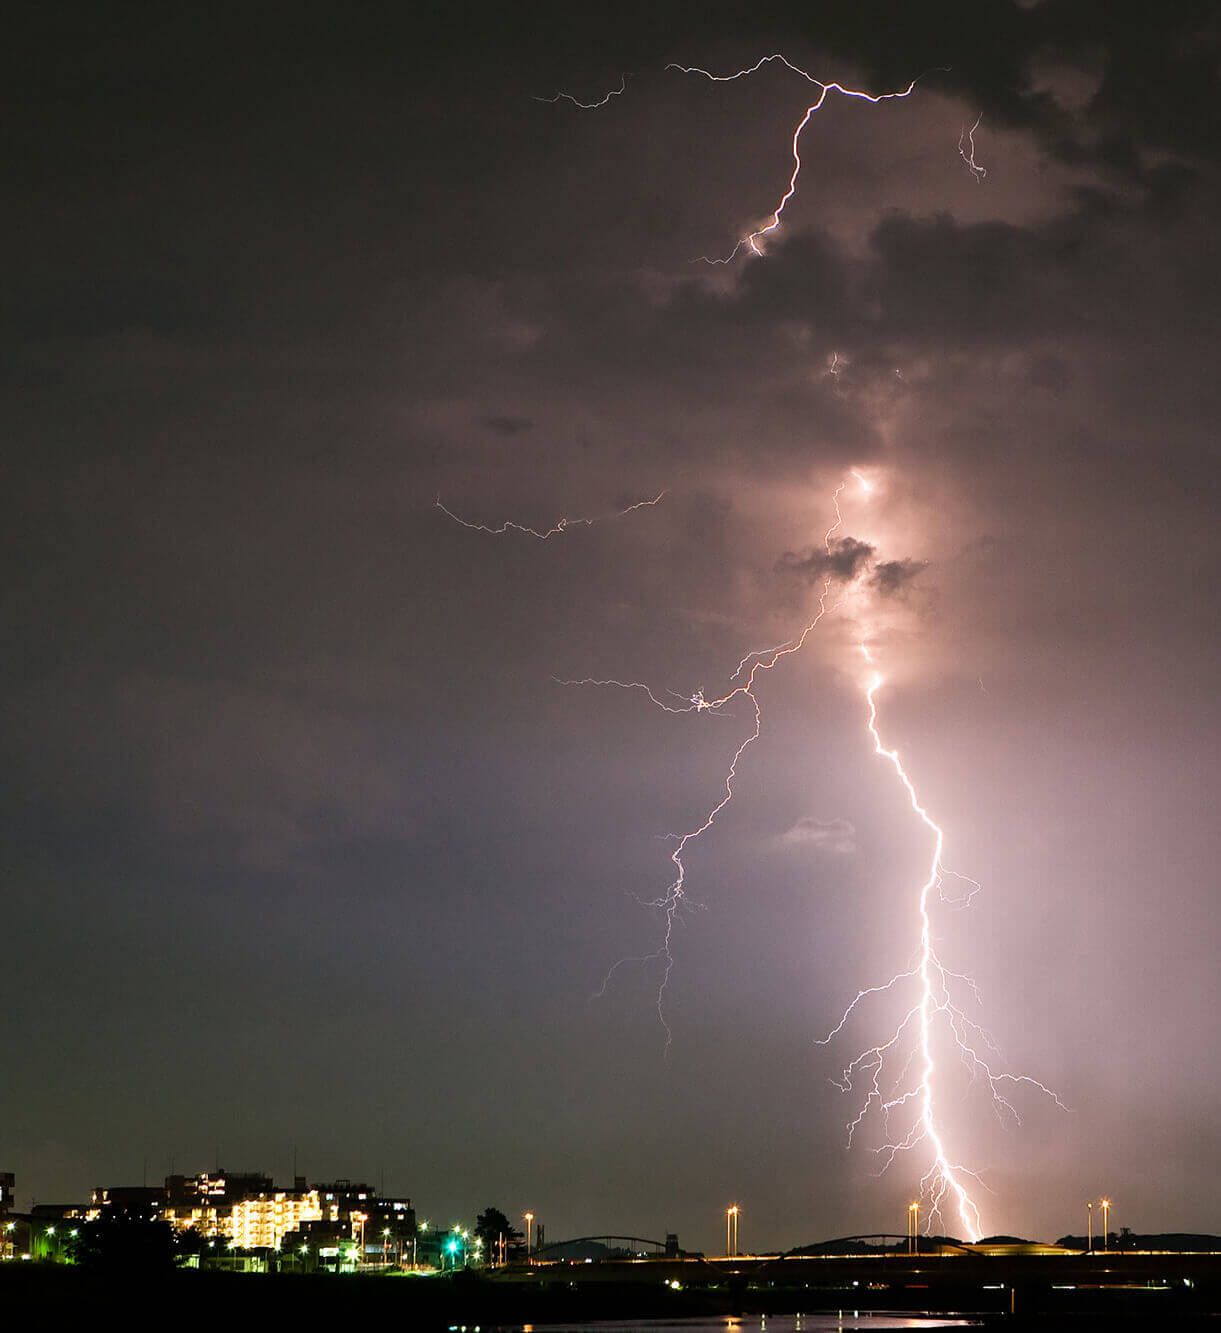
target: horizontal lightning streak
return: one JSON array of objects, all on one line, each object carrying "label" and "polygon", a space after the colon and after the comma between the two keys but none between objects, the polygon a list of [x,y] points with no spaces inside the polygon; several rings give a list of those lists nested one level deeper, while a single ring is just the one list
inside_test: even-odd
[{"label": "horizontal lightning streak", "polygon": [[494,535],[503,535],[511,530],[541,540],[546,540],[577,526],[590,526],[629,514],[644,507],[653,507],[660,503],[668,491],[664,489],[653,498],[641,500],[610,514],[592,517],[562,517],[549,529],[537,530],[513,521],[507,521],[496,527],[469,521],[457,515],[443,504],[439,494],[434,502],[434,507],[439,509],[451,519],[466,528]]},{"label": "horizontal lightning streak", "polygon": [[561,92],[552,97],[535,96],[533,100],[549,104],[555,104],[561,101],[566,101],[580,109],[597,109],[606,105],[614,98],[624,93],[626,89],[626,75],[622,75],[620,87],[610,91],[599,100],[591,102],[582,102],[570,94]]}]

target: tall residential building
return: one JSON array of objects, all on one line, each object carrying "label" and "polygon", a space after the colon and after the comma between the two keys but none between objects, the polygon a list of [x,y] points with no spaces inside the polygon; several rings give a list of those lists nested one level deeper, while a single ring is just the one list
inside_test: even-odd
[{"label": "tall residential building", "polygon": [[263,1248],[278,1249],[286,1232],[297,1230],[301,1223],[323,1217],[318,1188],[308,1188],[303,1177],[295,1179],[293,1189],[277,1189],[269,1176],[254,1173],[236,1174],[220,1171],[190,1177],[173,1175],[166,1180],[167,1200],[162,1217],[178,1231],[194,1230],[201,1236],[245,1249]]}]

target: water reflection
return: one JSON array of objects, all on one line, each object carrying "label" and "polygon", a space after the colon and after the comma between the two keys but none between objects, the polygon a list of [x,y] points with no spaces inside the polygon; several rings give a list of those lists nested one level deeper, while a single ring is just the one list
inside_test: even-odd
[{"label": "water reflection", "polygon": [[980,1326],[980,1320],[964,1316],[935,1317],[878,1311],[862,1311],[847,1309],[835,1313],[701,1317],[682,1319],[603,1321],[557,1324],[527,1324],[521,1326],[522,1333],[842,1333],[859,1330],[863,1333],[885,1333],[889,1330],[926,1330]]}]

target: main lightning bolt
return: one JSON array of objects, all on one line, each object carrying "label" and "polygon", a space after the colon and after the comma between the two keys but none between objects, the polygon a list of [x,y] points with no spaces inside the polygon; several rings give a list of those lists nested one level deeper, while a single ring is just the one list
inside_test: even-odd
[{"label": "main lightning bolt", "polygon": [[[948,870],[943,861],[945,835],[922,802],[897,750],[884,745],[879,729],[877,695],[885,682],[866,638],[858,647],[869,670],[864,692],[867,714],[866,729],[875,753],[892,767],[913,811],[933,839],[928,869],[917,895],[918,943],[912,964],[885,983],[860,990],[820,1045],[835,1040],[869,999],[912,986],[916,996],[890,1034],[852,1058],[837,1082],[843,1091],[864,1090],[864,1099],[848,1127],[849,1144],[867,1119],[880,1118],[884,1142],[877,1148],[884,1171],[901,1155],[924,1146],[932,1159],[920,1182],[928,1228],[951,1208],[965,1233],[975,1241],[982,1233],[981,1215],[968,1186],[979,1178],[949,1155],[935,1107],[939,1071],[934,1047],[947,1041],[973,1079],[985,1083],[1000,1119],[1019,1119],[1006,1093],[1027,1084],[1065,1109],[1057,1094],[1034,1078],[997,1071],[992,1064],[1000,1057],[994,1040],[954,1001],[952,990],[964,985],[978,1002],[978,991],[972,978],[948,970],[934,945],[933,912],[935,901],[964,906],[980,887],[975,881]],[[732,799],[740,761],[761,733],[761,709],[754,689],[758,676],[801,648],[827,612],[833,574],[826,573],[815,614],[797,636],[776,647],[746,653],[729,679],[733,687],[719,697],[708,697],[702,689],[669,703],[642,682],[593,679],[560,683],[610,687],[643,692],[652,704],[666,713],[722,713],[739,696],[749,699],[753,724],[730,758],[721,794],[700,821],[684,833],[671,835],[673,876],[664,893],[647,904],[664,915],[663,939],[657,950],[639,959],[622,959],[609,970],[599,993],[604,993],[615,973],[628,962],[663,961],[656,1005],[669,1048],[672,1034],[665,1016],[665,994],[673,966],[672,937],[680,911],[687,905],[685,851],[708,830]],[[668,69],[722,83],[744,78],[776,61],[819,90],[791,132],[792,164],[788,185],[766,223],[743,237],[726,257],[704,262],[726,265],[745,249],[761,257],[765,239],[777,231],[786,208],[797,192],[802,166],[801,135],[831,93],[876,103],[911,96],[917,80],[899,90],[878,94],[821,81],[777,52],[729,75],[672,63]],[[957,150],[977,182],[987,175],[975,158],[975,135],[983,116],[961,132]],[[835,521],[823,537],[828,558],[842,519],[839,502],[843,484],[834,495]],[[586,109],[601,106],[625,89],[623,83],[599,102],[583,103],[564,93],[558,96]],[[969,887],[958,899],[946,894],[947,879],[959,880]],[[840,360],[835,356],[827,373],[837,377]],[[871,488],[865,477],[853,470],[864,492]],[[564,528],[560,527],[533,536],[551,536]]]},{"label": "main lightning bolt", "polygon": [[[946,968],[934,946],[932,915],[934,900],[964,907],[981,887],[976,881],[947,868],[944,862],[945,833],[922,802],[898,752],[884,743],[879,730],[877,696],[885,681],[866,638],[857,646],[869,670],[865,687],[866,729],[875,754],[893,768],[912,810],[933,838],[928,869],[917,895],[918,943],[913,964],[883,984],[859,990],[831,1031],[816,1044],[827,1045],[840,1035],[866,1000],[913,984],[917,996],[889,1034],[854,1057],[834,1082],[846,1093],[863,1090],[864,1097],[848,1127],[849,1145],[867,1120],[880,1118],[884,1140],[877,1152],[884,1172],[899,1157],[925,1144],[933,1159],[920,1181],[928,1228],[951,1207],[968,1238],[976,1241],[982,1234],[980,1211],[966,1184],[979,1176],[950,1158],[935,1113],[935,1093],[938,1069],[934,1048],[939,1025],[973,1079],[985,1083],[1000,1119],[1021,1120],[1006,1092],[1022,1084],[1038,1090],[1066,1110],[1058,1096],[1038,1080],[992,1068],[1000,1053],[987,1031],[967,1015],[952,996],[954,984],[963,985],[979,1000],[974,980]],[[661,895],[644,903],[663,917],[662,940],[652,953],[620,959],[608,971],[597,994],[603,996],[617,972],[630,963],[662,962],[656,1004],[668,1054],[673,1038],[664,1003],[674,964],[673,934],[682,911],[692,904],[687,892],[686,851],[711,827],[734,796],[739,766],[746,752],[762,735],[762,712],[755,688],[761,675],[800,650],[829,611],[837,536],[844,524],[840,498],[847,483],[839,483],[831,499],[835,517],[821,541],[827,560],[815,611],[797,634],[781,644],[749,652],[739,660],[724,694],[710,696],[702,689],[666,700],[644,682],[597,678],[555,679],[565,686],[594,686],[640,692],[659,710],[672,715],[693,713],[723,716],[737,698],[749,699],[751,726],[731,754],[720,795],[688,830],[670,835],[672,878]],[[515,530],[543,540],[587,519],[562,519],[544,532],[510,521],[496,527],[464,521],[437,501],[437,506],[462,526],[500,536]],[[950,878],[969,886],[959,897],[948,895],[945,884]],[[850,470],[865,495],[873,484],[857,469]],[[664,491],[652,500],[640,501],[616,514],[659,503]],[[919,1075],[908,1077],[914,1063]]]},{"label": "main lightning bolt", "polygon": [[[953,1208],[969,1240],[983,1236],[979,1210],[964,1181],[978,1176],[949,1158],[935,1114],[936,1063],[933,1040],[939,1020],[972,1079],[985,1083],[1000,1118],[1021,1121],[1005,1091],[1022,1084],[1039,1090],[1063,1109],[1067,1109],[1054,1091],[1029,1076],[995,1071],[989,1061],[1000,1055],[993,1039],[952,1000],[952,982],[964,983],[978,1003],[979,993],[972,978],[949,971],[938,956],[933,942],[932,907],[934,898],[962,907],[980,887],[977,882],[947,869],[943,861],[945,835],[922,802],[896,748],[887,748],[879,733],[877,695],[885,681],[867,641],[858,645],[868,669],[866,726],[875,754],[887,761],[898,778],[913,812],[933,837],[928,870],[917,896],[919,939],[914,965],[884,983],[858,992],[832,1030],[817,1043],[825,1046],[841,1033],[860,1005],[871,997],[896,990],[905,982],[914,983],[917,998],[887,1037],[854,1057],[835,1082],[846,1094],[864,1086],[865,1098],[848,1127],[848,1143],[871,1114],[881,1118],[884,1141],[878,1149],[884,1171],[900,1154],[926,1144],[933,1160],[919,1183],[929,1230],[944,1206]],[[964,897],[948,900],[944,889],[947,877],[961,880],[971,887]],[[896,1134],[891,1120],[914,1108]],[[906,1075],[914,1061],[920,1071],[913,1083]],[[901,1072],[892,1077],[892,1069],[903,1057]]]},{"label": "main lightning bolt", "polygon": [[577,526],[590,526],[626,515],[642,508],[657,506],[667,493],[664,489],[652,498],[638,501],[610,514],[592,517],[561,517],[549,528],[542,530],[534,529],[510,520],[495,527],[463,519],[445,506],[438,495],[434,502],[434,507],[439,509],[448,517],[465,528],[498,536],[513,531],[541,540],[546,540]]}]

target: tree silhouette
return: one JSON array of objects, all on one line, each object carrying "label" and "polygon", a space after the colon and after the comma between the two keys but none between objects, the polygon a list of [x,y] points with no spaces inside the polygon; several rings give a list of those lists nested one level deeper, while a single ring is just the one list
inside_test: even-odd
[{"label": "tree silhouette", "polygon": [[523,1240],[523,1233],[513,1228],[507,1216],[500,1210],[494,1207],[488,1207],[478,1215],[474,1233],[483,1243],[483,1253],[489,1263],[498,1262],[507,1257]]}]

